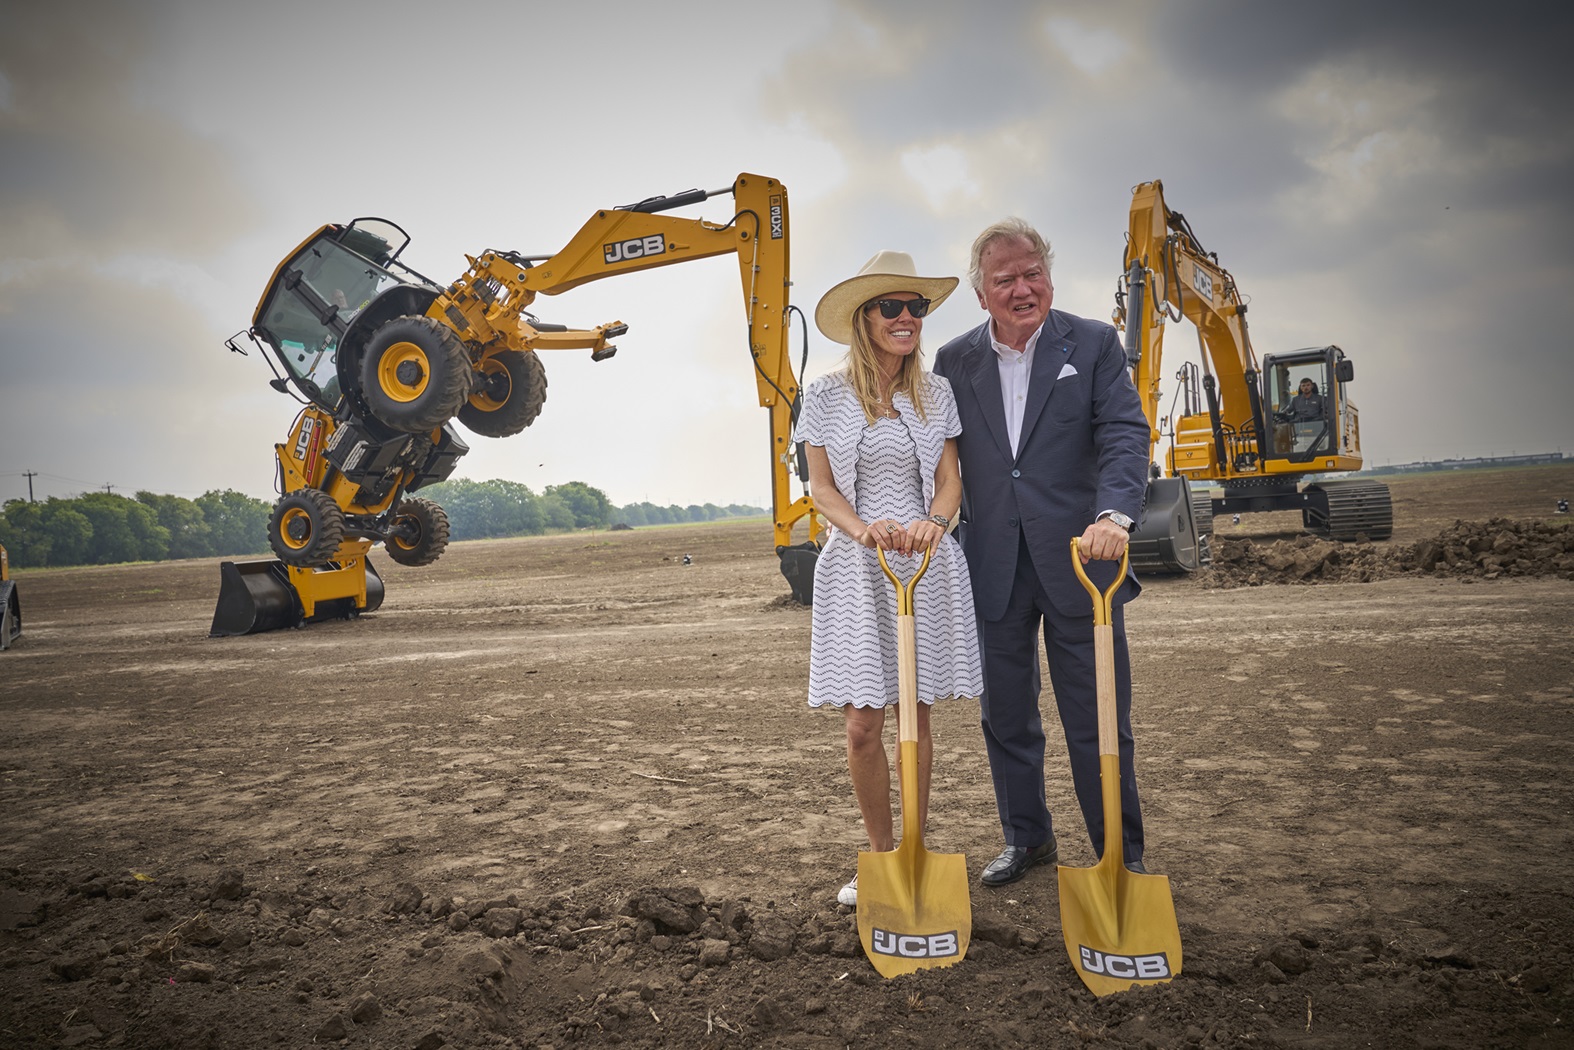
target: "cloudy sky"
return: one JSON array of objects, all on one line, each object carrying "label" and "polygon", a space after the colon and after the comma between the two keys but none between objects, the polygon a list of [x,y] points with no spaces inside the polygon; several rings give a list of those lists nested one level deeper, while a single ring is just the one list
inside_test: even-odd
[{"label": "cloudy sky", "polygon": [[[220,487],[273,499],[273,444],[284,439],[297,406],[268,387],[264,361],[227,353],[221,340],[245,326],[277,261],[320,224],[373,214],[395,219],[414,237],[404,258],[428,276],[452,280],[482,248],[554,253],[596,209],[686,189],[726,187],[740,171],[778,177],[790,192],[794,302],[810,314],[821,293],[882,247],[911,251],[923,272],[961,275],[976,230],[1009,213],[1026,217],[1055,242],[1057,307],[1107,320],[1113,304],[1132,186],[1155,177],[1248,296],[1258,354],[1337,342],[1352,357],[1368,462],[1574,450],[1573,364],[1564,309],[1574,299],[1572,90],[1561,63],[1574,17],[1557,5],[1508,3],[992,2],[801,0],[789,5],[624,0],[443,9],[402,0],[64,2],[9,7],[0,41],[0,499],[53,495],[145,489],[190,497]],[[459,475],[546,485],[582,479],[621,503],[769,503],[767,415],[758,405],[733,259],[725,257],[600,282],[535,304],[542,319],[579,327],[620,319],[631,325],[614,360],[594,365],[582,351],[548,354],[549,401],[531,429],[505,441],[474,438]],[[924,337],[931,350],[985,317],[965,290],[930,318]],[[835,368],[841,349],[809,331],[809,375]],[[1188,329],[1166,341],[1175,366],[1196,350]],[[726,220],[726,197],[678,214]]]}]

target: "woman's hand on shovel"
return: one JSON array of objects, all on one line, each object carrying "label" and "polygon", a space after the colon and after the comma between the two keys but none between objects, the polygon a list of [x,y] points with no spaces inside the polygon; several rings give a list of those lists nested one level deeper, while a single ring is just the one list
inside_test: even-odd
[{"label": "woman's hand on shovel", "polygon": [[888,551],[900,551],[906,554],[911,548],[907,531],[900,523],[890,519],[877,519],[866,527],[858,539],[861,544],[871,549],[882,549]]}]

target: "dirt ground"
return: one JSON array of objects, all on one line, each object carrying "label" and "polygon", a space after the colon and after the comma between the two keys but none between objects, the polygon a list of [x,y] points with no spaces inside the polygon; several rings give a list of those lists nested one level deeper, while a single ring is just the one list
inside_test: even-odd
[{"label": "dirt ground", "polygon": [[[837,716],[804,707],[809,611],[786,602],[766,524],[743,523],[457,544],[433,567],[405,570],[376,555],[388,587],[383,609],[359,620],[240,638],[206,638],[219,576],[214,562],[18,573],[27,632],[0,662],[0,1045],[7,1047],[693,1047],[1002,1046],[1565,1047],[1574,1045],[1574,733],[1574,574],[1438,562],[1363,582],[1155,579],[1128,611],[1149,871],[1170,876],[1185,953],[1184,971],[1173,983],[1095,999],[1075,976],[1060,937],[1055,873],[1044,868],[999,891],[975,883],[1001,842],[974,706],[938,709],[930,849],[965,853],[972,880],[973,944],[961,964],[886,982],[861,955],[853,912],[833,903],[861,842]],[[1553,499],[1574,490],[1574,467],[1395,478],[1396,543],[1387,564],[1462,519],[1554,523]],[[1094,862],[1054,740],[1048,782],[1066,864]],[[1293,545],[1291,524],[1219,526],[1229,541]]]}]

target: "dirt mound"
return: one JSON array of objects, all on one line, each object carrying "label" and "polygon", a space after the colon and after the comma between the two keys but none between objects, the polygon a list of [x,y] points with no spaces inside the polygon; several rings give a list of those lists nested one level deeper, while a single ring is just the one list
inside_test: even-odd
[{"label": "dirt mound", "polygon": [[1338,543],[1307,536],[1264,543],[1251,540],[1215,537],[1212,568],[1197,575],[1197,581],[1205,587],[1224,588],[1270,584],[1367,582],[1402,575],[1423,574],[1494,579],[1504,576],[1574,578],[1574,523],[1496,518],[1478,522],[1458,521],[1435,536],[1409,544]]}]

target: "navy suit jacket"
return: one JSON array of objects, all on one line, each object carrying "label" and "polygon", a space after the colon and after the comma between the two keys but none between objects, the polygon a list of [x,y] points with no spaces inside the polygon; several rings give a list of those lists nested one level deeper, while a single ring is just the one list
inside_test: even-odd
[{"label": "navy suit jacket", "polygon": [[[1051,309],[1036,344],[1018,452],[1013,456],[1008,437],[997,359],[989,338],[989,322],[947,343],[937,355],[934,371],[951,381],[963,428],[958,443],[964,491],[962,541],[968,560],[979,615],[987,622],[1003,615],[1013,585],[1020,533],[1025,538],[1038,575],[1056,610],[1066,616],[1091,616],[1092,602],[1071,566],[1070,545],[1103,510],[1116,510],[1140,520],[1148,473],[1149,429],[1115,329],[1105,324]],[[1086,569],[1102,591],[1114,580],[1115,562],[1091,562]],[[1115,596],[1116,603],[1135,597],[1140,586],[1132,574]]]}]

